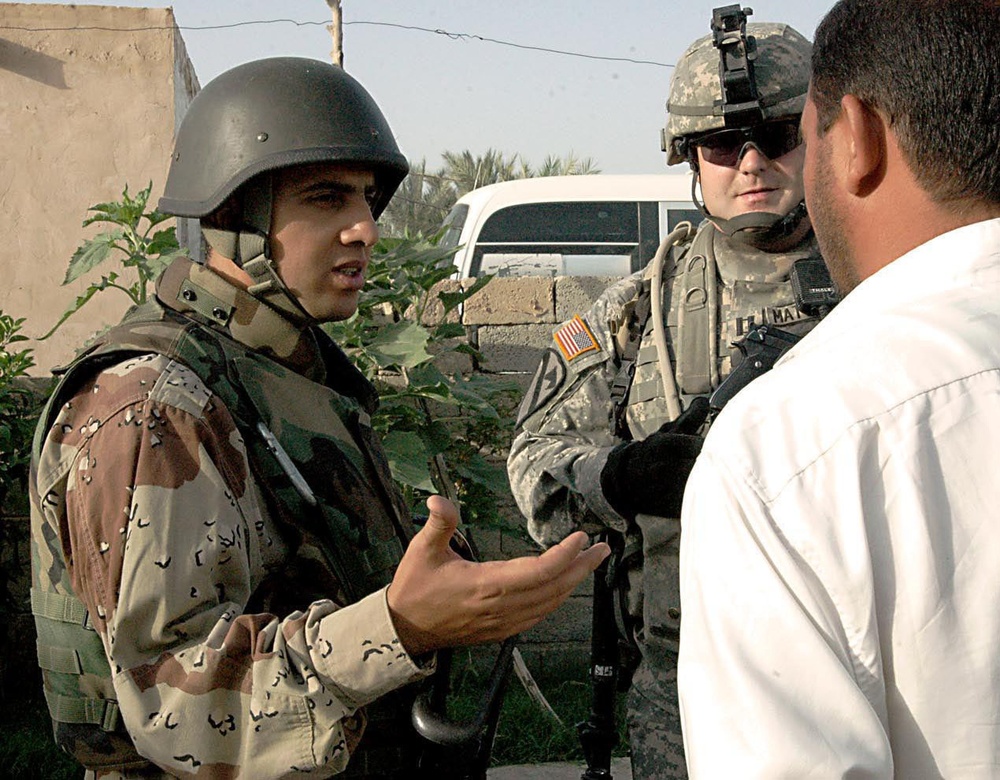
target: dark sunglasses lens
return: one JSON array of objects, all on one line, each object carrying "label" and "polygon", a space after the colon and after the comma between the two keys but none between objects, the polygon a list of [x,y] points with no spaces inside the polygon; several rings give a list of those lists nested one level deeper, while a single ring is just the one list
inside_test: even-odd
[{"label": "dark sunglasses lens", "polygon": [[740,152],[748,139],[744,133],[738,130],[728,130],[712,134],[700,139],[695,144],[701,148],[703,159],[711,164],[728,167],[735,165],[739,157]]},{"label": "dark sunglasses lens", "polygon": [[799,124],[795,122],[781,122],[771,126],[765,125],[757,129],[761,131],[755,141],[764,154],[771,159],[776,159],[790,152],[799,146],[801,142],[799,128]]},{"label": "dark sunglasses lens", "polygon": [[746,143],[751,143],[770,159],[776,159],[790,152],[800,144],[798,122],[790,121],[762,125],[752,128],[733,130],[726,130],[710,134],[694,142],[702,149],[702,155],[705,161],[711,164],[727,167],[737,166]]}]

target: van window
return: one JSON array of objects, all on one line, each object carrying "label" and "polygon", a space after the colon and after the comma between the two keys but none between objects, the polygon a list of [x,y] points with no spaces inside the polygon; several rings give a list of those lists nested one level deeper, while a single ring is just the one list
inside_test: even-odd
[{"label": "van window", "polygon": [[633,201],[612,202],[553,202],[525,204],[500,209],[484,223],[479,236],[479,242],[562,242],[595,243],[634,241],[638,233],[638,204]]},{"label": "van window", "polygon": [[671,208],[666,211],[667,230],[663,233],[664,238],[680,223],[685,221],[690,222],[696,229],[705,217],[698,209],[694,208],[679,209]]},{"label": "van window", "polygon": [[500,209],[486,220],[479,233],[470,269],[471,275],[494,273],[501,275],[560,275],[617,276],[630,274],[637,265],[640,240],[639,221],[640,204],[634,201],[612,201],[608,202],[550,202],[523,204]]}]

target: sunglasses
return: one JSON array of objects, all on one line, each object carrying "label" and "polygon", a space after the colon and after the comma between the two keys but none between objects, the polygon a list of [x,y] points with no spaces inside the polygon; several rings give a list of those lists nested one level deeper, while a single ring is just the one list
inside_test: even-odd
[{"label": "sunglasses", "polygon": [[717,166],[736,167],[742,158],[748,145],[751,145],[768,158],[774,160],[792,151],[802,143],[798,118],[771,122],[744,128],[722,130],[691,139],[691,147],[701,147],[703,160]]}]

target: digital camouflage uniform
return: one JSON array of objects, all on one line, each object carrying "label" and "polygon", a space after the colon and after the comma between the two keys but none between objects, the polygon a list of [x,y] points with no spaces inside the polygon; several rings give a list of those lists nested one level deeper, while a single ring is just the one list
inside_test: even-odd
[{"label": "digital camouflage uniform", "polygon": [[[548,349],[525,400],[508,462],[512,491],[534,540],[548,547],[578,528],[593,533],[605,526],[634,535],[634,528],[609,505],[600,488],[600,475],[611,449],[623,441],[614,434],[611,387],[619,371],[620,332],[630,316],[647,272],[638,272],[607,289],[582,318],[593,338],[595,347],[567,360],[561,348]],[[676,668],[680,619],[678,564],[680,520],[639,514],[635,520],[642,537],[644,567],[629,574],[629,610],[643,621],[637,639],[643,657],[633,676],[628,705],[628,720],[634,777],[639,778],[686,777],[676,689]],[[688,250],[677,261],[678,276],[664,278],[665,315],[668,323],[668,344],[673,360],[677,336],[678,316],[689,264],[698,269],[707,253],[714,254],[718,271],[717,382],[727,377],[735,350],[726,347],[744,334],[750,324],[776,324],[789,332],[803,333],[815,323],[797,310],[788,274],[793,261],[817,254],[812,236],[787,253],[775,254],[736,245],[706,221]],[[642,335],[626,409],[627,425],[634,439],[643,439],[669,420],[650,316]],[[686,388],[678,382],[684,406],[696,395],[706,395],[712,388]]]},{"label": "digital camouflage uniform", "polygon": [[[187,259],[177,261],[160,278],[156,301],[131,314],[70,370],[36,442],[32,481],[33,602],[46,690],[56,721],[56,741],[106,777],[236,777],[329,776],[348,768],[347,776],[394,777],[414,761],[407,686],[432,670],[406,654],[391,624],[384,589],[410,535],[409,520],[368,419],[377,400],[373,389],[323,333],[295,323]],[[261,423],[306,479],[297,487],[270,450]]]},{"label": "digital camouflage uniform", "polygon": [[[643,440],[670,420],[650,314],[638,328],[633,322],[649,307],[639,303],[644,284],[651,284],[652,266],[611,286],[585,314],[557,328],[522,405],[508,463],[512,491],[534,540],[547,547],[579,528],[594,534],[604,526],[626,534],[626,560],[637,561],[627,551],[641,548],[642,562],[629,568],[627,580],[628,611],[636,622],[635,636],[641,657],[633,675],[628,704],[628,722],[633,776],[638,780],[686,777],[676,683],[680,614],[679,579],[679,519],[638,514],[633,524],[614,510],[601,490],[601,475],[611,450],[627,439]],[[731,344],[744,336],[751,325],[771,324],[800,335],[815,324],[797,308],[789,274],[794,261],[819,255],[811,232],[794,247],[777,253],[759,247],[788,246],[770,237],[793,235],[805,213],[802,205],[787,215],[746,214],[731,220],[704,221],[689,244],[674,248],[663,270],[663,316],[667,326],[667,346],[680,408],[686,408],[694,397],[709,395],[730,372],[738,352]],[[663,146],[670,165],[688,160],[690,136],[725,129],[719,51],[710,35],[696,40],[678,61],[671,84]],[[808,82],[811,45],[798,32],[784,24],[747,24],[746,32],[756,37],[755,73],[760,111],[754,123],[796,117],[802,113]],[[613,385],[623,383],[622,356],[633,352],[632,338],[641,338],[625,400],[624,432],[615,417]],[[765,230],[748,238],[739,231],[749,228]],[[727,43],[739,43],[738,32],[727,35]]]}]

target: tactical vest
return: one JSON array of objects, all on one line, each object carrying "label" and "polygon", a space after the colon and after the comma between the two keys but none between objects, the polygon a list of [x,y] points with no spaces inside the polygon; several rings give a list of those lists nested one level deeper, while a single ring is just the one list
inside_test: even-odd
[{"label": "tactical vest", "polygon": [[[786,254],[767,253],[732,244],[711,224],[704,224],[689,245],[676,248],[662,280],[669,358],[674,371],[678,403],[685,409],[693,397],[709,395],[731,371],[738,350],[731,346],[751,325],[771,323],[800,334],[812,328],[818,320],[798,312],[789,272],[794,261],[817,254],[814,240],[805,241]],[[629,645],[639,630],[650,653],[676,653],[680,627],[680,603],[677,547],[680,530],[679,519],[640,515],[628,528],[618,568],[616,615],[621,635]],[[646,438],[669,420],[667,398],[653,335],[655,323],[648,302],[654,281],[649,273],[615,336],[621,367],[613,387],[612,433],[625,440]],[[645,574],[643,563],[650,550],[661,562],[658,570]],[[652,586],[658,597],[647,605],[644,599],[647,578],[655,576]],[[638,662],[639,650],[634,644],[625,668]]]},{"label": "tactical vest", "polygon": [[[176,359],[192,369],[229,410],[246,445],[251,468],[272,514],[298,543],[299,556],[319,552],[340,589],[325,596],[351,603],[389,583],[412,532],[411,520],[369,419],[378,401],[374,389],[325,334],[317,332],[328,383],[316,383],[208,325],[210,318],[192,312],[181,314],[155,300],[133,311],[122,323],[104,335],[71,365],[45,407],[33,447],[36,462],[46,435],[62,405],[88,377],[133,355],[157,353]],[[65,564],[60,555],[52,569],[40,572],[36,556],[31,600],[38,636],[38,657],[57,743],[89,769],[140,768],[149,763],[136,753],[120,719],[105,651],[82,602],[73,595]],[[374,773],[389,774],[415,762],[408,724],[412,696],[405,688],[367,707],[369,728],[345,776]],[[279,604],[304,609],[319,593],[303,602],[299,590],[283,598],[281,591],[298,585],[278,571],[251,596],[248,612]],[[286,570],[295,566],[296,553],[293,549]],[[40,533],[59,532],[46,525]]]},{"label": "tactical vest", "polygon": [[[710,394],[731,371],[738,351],[731,345],[745,334],[750,325],[772,323],[800,334],[814,326],[817,320],[798,311],[788,272],[793,262],[817,253],[813,240],[782,254],[748,251],[746,247],[727,246],[723,234],[709,225],[700,228],[690,246],[681,248],[663,279],[668,348],[682,408],[694,397]],[[631,318],[622,328],[640,328],[641,335],[634,357],[633,378],[624,398],[624,417],[630,438],[643,439],[668,421],[667,403],[653,336],[654,322],[642,297],[648,297],[652,280],[647,279],[634,310],[645,312],[644,318]],[[619,345],[629,343],[625,331],[615,337]],[[623,365],[631,356],[622,354]]]}]

